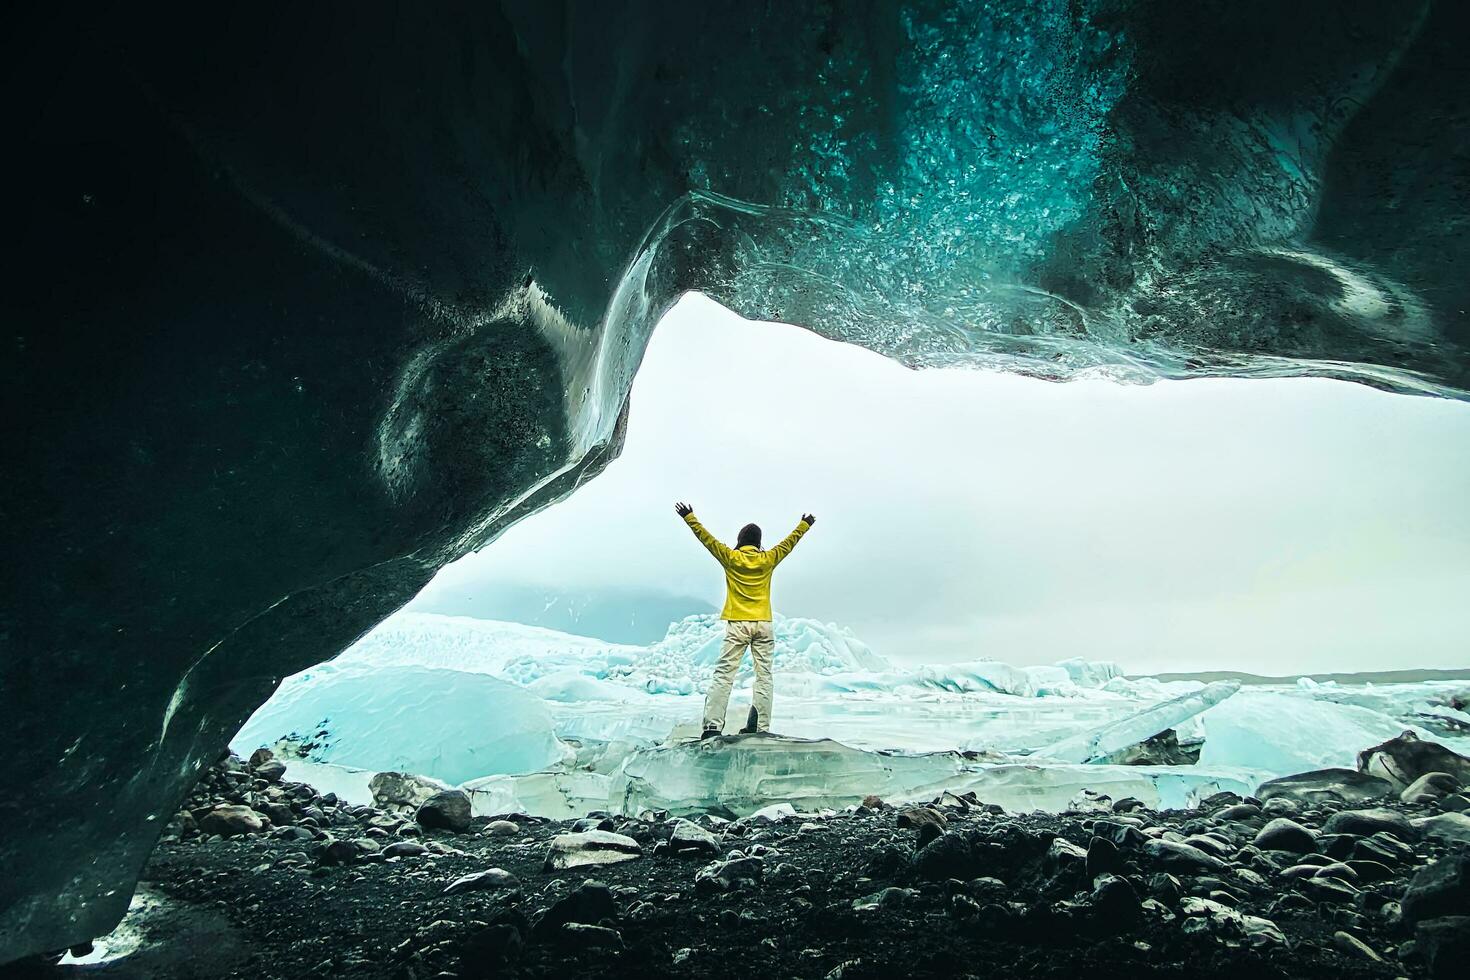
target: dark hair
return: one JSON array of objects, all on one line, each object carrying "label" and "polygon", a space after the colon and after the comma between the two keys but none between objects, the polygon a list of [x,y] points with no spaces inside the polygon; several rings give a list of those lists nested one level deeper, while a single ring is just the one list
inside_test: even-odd
[{"label": "dark hair", "polygon": [[761,528],[757,525],[752,523],[744,526],[740,531],[737,540],[737,548],[752,545],[760,549],[761,541]]}]

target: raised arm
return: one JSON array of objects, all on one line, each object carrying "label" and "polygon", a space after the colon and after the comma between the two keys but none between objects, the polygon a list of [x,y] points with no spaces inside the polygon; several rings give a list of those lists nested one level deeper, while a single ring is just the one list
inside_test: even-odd
[{"label": "raised arm", "polygon": [[793,531],[770,551],[773,557],[773,564],[779,564],[794,548],[797,543],[815,522],[814,515],[808,514],[803,516]]},{"label": "raised arm", "polygon": [[696,518],[690,505],[681,502],[675,505],[676,512],[683,518],[701,544],[723,565],[728,565],[731,549],[713,536]]}]

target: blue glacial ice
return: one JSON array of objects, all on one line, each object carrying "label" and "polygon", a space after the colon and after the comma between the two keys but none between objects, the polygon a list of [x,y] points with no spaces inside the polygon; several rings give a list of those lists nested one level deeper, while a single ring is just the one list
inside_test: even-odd
[{"label": "blue glacial ice", "polygon": [[[892,801],[974,790],[984,799],[1014,809],[1065,809],[1085,790],[1141,799],[1155,806],[1179,806],[1224,788],[1247,794],[1266,778],[1329,765],[1352,766],[1355,753],[1438,713],[1457,713],[1434,684],[1350,688],[1305,683],[1254,687],[1126,677],[1117,664],[1076,659],[1054,665],[1016,666],[988,659],[941,665],[890,662],[840,626],[799,618],[778,618],[776,728],[784,737],[696,742],[700,704],[722,636],[721,622],[704,614],[673,623],[662,640],[648,646],[621,644],[515,624],[412,612],[392,617],[331,663],[288,678],[231,743],[238,752],[285,741],[294,777],[332,786],[349,799],[364,795],[371,770],[405,769],[467,788],[477,813],[527,812],[567,818],[595,809],[748,812],[778,801],[805,809],[848,805],[873,792]],[[1105,765],[1106,757],[1172,727],[1183,742],[1204,742],[1200,761],[1194,766]],[[738,678],[730,718],[742,719],[750,694],[748,664]],[[1464,751],[1470,741],[1418,730]]]}]

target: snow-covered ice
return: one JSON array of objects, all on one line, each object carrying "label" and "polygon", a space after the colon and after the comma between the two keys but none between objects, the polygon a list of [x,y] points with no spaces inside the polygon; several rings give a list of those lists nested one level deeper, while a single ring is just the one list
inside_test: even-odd
[{"label": "snow-covered ice", "polygon": [[[288,757],[292,777],[333,785],[346,798],[361,798],[372,771],[399,768],[467,787],[477,813],[528,812],[565,818],[596,809],[722,810],[739,815],[782,801],[804,810],[855,802],[871,792],[895,801],[969,790],[1009,808],[1063,809],[1085,789],[1172,807],[1225,788],[1248,793],[1263,779],[1325,766],[1353,766],[1356,752],[1412,727],[1465,753],[1470,743],[1455,727],[1469,721],[1450,692],[1467,685],[1411,684],[1357,687],[1307,683],[1249,687],[1126,677],[1116,663],[1072,659],[1055,665],[1020,667],[989,659],[942,665],[890,663],[843,627],[799,618],[776,618],[776,728],[785,739],[748,738],[701,745],[696,740],[702,697],[722,640],[722,623],[706,614],[672,623],[664,639],[647,647],[612,643],[523,625],[411,612],[390,618],[332,662],[288,678],[231,743],[241,753],[288,738],[305,756]],[[1108,755],[1169,728],[1204,749],[1197,766],[1124,766],[1100,764]],[[729,717],[738,728],[750,698],[748,661],[739,675]]]}]

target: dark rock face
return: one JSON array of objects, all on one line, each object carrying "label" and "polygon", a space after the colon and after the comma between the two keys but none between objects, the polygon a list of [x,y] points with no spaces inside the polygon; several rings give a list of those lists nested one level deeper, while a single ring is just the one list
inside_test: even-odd
[{"label": "dark rock face", "polygon": [[1470,12],[1463,4],[1303,2],[1262,17],[1246,7],[1081,2],[1022,5],[1013,24],[986,8],[924,2],[535,5],[505,0],[400,13],[301,8],[286,25],[236,5],[189,13],[119,6],[94,13],[82,29],[61,9],[15,15],[6,108],[24,151],[10,156],[15,252],[0,381],[13,431],[0,504],[4,552],[0,713],[11,725],[1,843],[0,960],[83,942],[115,924],[150,846],[196,776],[285,675],[330,657],[412,596],[436,569],[593,476],[617,448],[626,392],[653,323],[683,289],[700,288],[748,315],[779,316],[918,365],[970,355],[1050,378],[1105,362],[1134,377],[1326,372],[1403,390],[1464,394],[1467,380],[1463,219],[1467,78],[1458,44]]}]

